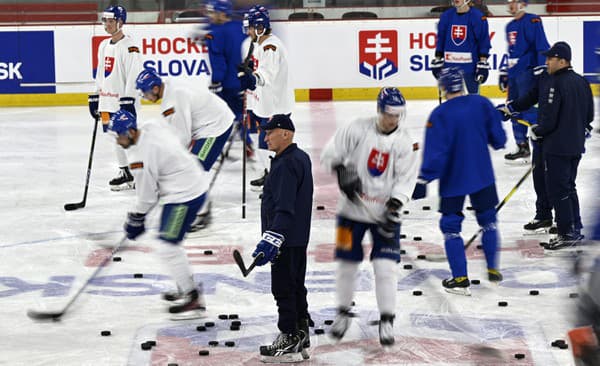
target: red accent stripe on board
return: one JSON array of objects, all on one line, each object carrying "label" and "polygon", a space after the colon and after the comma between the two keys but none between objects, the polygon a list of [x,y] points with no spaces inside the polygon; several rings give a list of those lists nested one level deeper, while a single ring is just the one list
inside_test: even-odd
[{"label": "red accent stripe on board", "polygon": [[331,88],[327,88],[329,89],[309,89],[309,101],[331,101],[333,97],[333,92]]}]

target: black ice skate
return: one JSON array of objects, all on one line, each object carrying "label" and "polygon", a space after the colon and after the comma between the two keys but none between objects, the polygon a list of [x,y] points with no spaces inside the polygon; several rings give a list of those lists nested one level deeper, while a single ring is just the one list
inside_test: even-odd
[{"label": "black ice skate", "polygon": [[507,154],[504,156],[507,164],[516,164],[520,165],[529,163],[530,151],[529,142],[524,142],[517,145],[517,151]]},{"label": "black ice skate", "polygon": [[576,231],[574,231],[568,234],[559,234],[554,238],[550,239],[549,243],[544,246],[545,252],[546,253],[551,255],[559,251],[562,252],[566,252],[577,249],[576,247],[581,244],[581,243],[584,238],[585,237]]},{"label": "black ice skate", "polygon": [[390,346],[394,344],[395,340],[394,336],[393,323],[395,315],[391,314],[381,314],[380,318],[379,327],[379,338],[381,346]]},{"label": "black ice skate", "polygon": [[264,172],[263,176],[260,177],[251,181],[250,180],[251,189],[254,190],[262,190],[262,185],[263,187],[267,174],[268,176],[268,170],[264,168]]},{"label": "black ice skate", "polygon": [[497,283],[496,284],[502,281],[503,280],[503,276],[502,275],[498,270],[494,269],[489,269],[487,270],[488,276],[488,280],[493,283]]},{"label": "black ice skate", "polygon": [[552,226],[552,219],[544,219],[540,220],[535,218],[533,220],[523,226],[523,227],[526,232],[526,234],[537,234],[548,233]]},{"label": "black ice skate", "polygon": [[301,331],[294,334],[288,334],[280,333],[271,345],[265,346],[260,346],[261,361],[267,363],[289,363],[300,362],[304,360],[302,353],[302,345],[303,341],[301,338]]},{"label": "black ice skate", "polygon": [[181,320],[203,318],[205,315],[206,309],[203,296],[195,289],[180,298],[181,299],[176,300],[174,305],[169,307],[169,312],[171,315],[171,320]]},{"label": "black ice skate", "polygon": [[118,191],[131,189],[135,188],[134,178],[130,172],[129,167],[120,167],[120,171],[118,176],[109,181],[109,186],[112,191]]},{"label": "black ice skate", "polygon": [[212,218],[211,215],[211,202],[208,202],[197,215],[194,221],[188,230],[188,232],[195,232],[203,229],[207,227],[210,223]]},{"label": "black ice skate", "polygon": [[352,314],[350,312],[350,308],[341,307],[338,309],[338,313],[331,327],[330,331],[330,335],[337,341],[341,340],[350,326]]},{"label": "black ice skate", "polygon": [[300,320],[299,319],[298,326],[299,332],[301,333],[302,339],[302,348],[303,348],[301,352],[304,360],[309,359],[310,357],[307,351],[308,348],[310,348],[309,322],[309,319],[305,318]]},{"label": "black ice skate", "polygon": [[460,277],[445,279],[441,282],[446,292],[466,296],[471,296],[470,288],[470,280],[465,276]]}]

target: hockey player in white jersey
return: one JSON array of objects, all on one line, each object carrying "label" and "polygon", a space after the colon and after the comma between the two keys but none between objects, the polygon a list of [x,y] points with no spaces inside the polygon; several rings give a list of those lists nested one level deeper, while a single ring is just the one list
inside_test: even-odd
[{"label": "hockey player in white jersey", "polygon": [[169,295],[176,302],[168,308],[173,320],[203,317],[206,302],[194,283],[190,266],[182,242],[185,234],[196,216],[205,199],[209,181],[206,172],[200,168],[194,158],[179,143],[172,129],[159,121],[150,121],[138,128],[135,116],[127,111],[118,111],[111,116],[109,130],[116,135],[116,142],[127,151],[131,172],[135,176],[137,200],[133,210],[128,213],[125,228],[127,239],[134,240],[145,231],[145,217],[159,201],[162,208],[158,238],[160,242],[158,252],[176,283],[180,292],[178,296]]},{"label": "hockey player in white jersey", "polygon": [[[136,86],[143,94],[144,98],[154,103],[161,101],[161,114],[168,123],[174,127],[177,133],[180,143],[196,156],[205,171],[210,171],[213,165],[222,152],[223,148],[231,133],[235,117],[225,101],[205,88],[192,83],[180,80],[162,80],[154,70],[145,69],[137,77]],[[202,229],[208,225],[210,218],[210,202],[208,196],[196,220],[192,225],[191,231]]]},{"label": "hockey player in white jersey", "polygon": [[418,148],[401,124],[405,117],[405,99],[397,88],[381,88],[377,100],[378,117],[358,119],[339,129],[325,147],[320,161],[325,168],[336,172],[340,189],[344,194],[338,200],[336,246],[335,256],[337,261],[336,290],[338,313],[331,329],[331,336],[338,340],[342,338],[350,325],[351,318],[350,309],[358,267],[364,256],[362,244],[363,237],[367,231],[371,232],[373,247],[370,254],[375,273],[376,295],[380,315],[379,336],[381,345],[388,346],[394,344],[393,321],[395,317],[397,278],[397,264],[400,260],[400,215],[402,206],[408,202],[416,181],[418,154]]},{"label": "hockey player in white jersey", "polygon": [[[131,37],[124,34],[121,27],[126,23],[127,15],[126,9],[122,6],[110,6],[102,13],[102,20],[105,30],[111,37],[102,41],[98,48],[98,60],[95,80],[96,90],[88,99],[90,113],[95,120],[101,119],[104,133],[106,132],[111,115],[120,110],[125,110],[136,116],[136,98],[137,94],[135,84],[136,77],[142,69],[142,63],[139,49]],[[112,191],[134,188],[134,180],[129,170],[125,152],[120,146],[116,145],[117,158],[120,169],[119,175],[109,182]]]},{"label": "hockey player in white jersey", "polygon": [[[247,12],[245,22],[247,21],[248,33],[254,43],[253,58],[254,62],[251,69],[248,65],[243,65],[240,74],[241,89],[249,91],[247,95],[251,112],[249,114],[252,124],[257,123],[261,126],[265,125],[272,116],[278,114],[291,115],[295,100],[287,59],[287,51],[282,42],[276,35],[272,34],[269,13],[264,6],[256,5]],[[264,176],[250,182],[251,186],[262,186],[268,170],[270,153],[264,140],[265,132],[260,129],[258,140],[258,150],[256,151],[258,158],[263,164]]]}]

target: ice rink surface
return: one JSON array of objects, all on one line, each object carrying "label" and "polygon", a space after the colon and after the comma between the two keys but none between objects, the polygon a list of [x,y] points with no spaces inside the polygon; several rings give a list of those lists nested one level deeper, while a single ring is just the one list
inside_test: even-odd
[{"label": "ice rink surface", "polygon": [[[27,309],[60,310],[110,251],[102,247],[119,242],[125,217],[135,198],[134,192],[110,192],[107,183],[117,172],[113,140],[99,130],[86,208],[65,213],[63,204],[81,201],[93,124],[86,107],[82,107],[10,108],[0,109],[0,309],[0,364],[14,365],[259,365],[258,346],[272,342],[277,333],[275,304],[271,294],[269,267],[260,267],[244,279],[230,255],[237,247],[248,262],[260,235],[258,192],[247,191],[247,219],[241,219],[242,160],[226,162],[213,191],[213,223],[205,230],[190,236],[184,243],[198,283],[202,281],[207,300],[208,318],[200,320],[177,322],[169,321],[159,293],[174,286],[155,253],[156,245],[157,210],[147,220],[148,232],[119,253],[122,262],[109,262],[59,322],[36,323],[26,316]],[[579,291],[579,281],[572,273],[572,260],[567,257],[546,257],[538,242],[548,240],[548,235],[523,236],[522,226],[534,217],[534,193],[530,177],[498,214],[502,247],[499,265],[506,280],[494,287],[486,279],[482,253],[473,246],[468,250],[470,279],[481,279],[480,285],[472,285],[472,298],[444,293],[440,281],[449,275],[448,263],[417,260],[417,254],[443,253],[443,239],[438,228],[437,185],[430,185],[428,198],[405,206],[402,247],[407,253],[400,262],[395,326],[396,344],[386,352],[379,346],[377,326],[371,323],[379,318],[375,299],[372,267],[367,261],[361,265],[354,310],[358,314],[344,340],[336,345],[325,335],[316,335],[314,329],[329,330],[324,321],[335,317],[335,265],[333,258],[335,204],[338,196],[336,180],[319,168],[319,152],[337,127],[355,118],[375,114],[374,102],[347,102],[298,103],[292,116],[297,128],[296,142],[311,155],[315,182],[314,207],[306,285],[309,291],[309,309],[316,325],[311,331],[310,365],[573,365],[571,351],[550,347],[553,340],[566,338],[566,331],[572,327],[576,300],[569,295]],[[600,136],[594,133],[581,162],[577,181],[585,230],[589,229],[598,199],[596,171],[599,164]],[[506,149],[492,153],[500,198],[505,197],[529,166],[508,166],[502,156],[515,148],[509,123],[503,124],[510,139]],[[408,116],[405,122],[414,140],[422,143],[425,120],[437,101],[408,101]],[[472,211],[464,211],[463,236],[466,240],[478,230]],[[219,314],[238,314],[242,325],[238,332],[229,329],[231,320],[218,319]],[[143,105],[139,121],[158,115],[158,107]],[[247,180],[257,178],[261,169],[256,162],[248,164]],[[142,350],[140,344],[151,339],[158,343],[152,350]],[[210,320],[216,324],[201,333],[196,327]],[[242,157],[239,140],[231,151],[233,156]],[[104,329],[112,332],[107,338],[99,335]],[[209,356],[199,356],[199,350],[210,350]],[[220,343],[215,348],[207,345],[213,339]],[[235,341],[235,347],[225,347],[225,341]],[[540,291],[538,296],[528,295],[532,289]],[[422,290],[422,296],[413,296],[413,290]],[[525,357],[517,361],[515,353],[522,353]],[[509,306],[499,307],[499,301],[506,301]]]}]

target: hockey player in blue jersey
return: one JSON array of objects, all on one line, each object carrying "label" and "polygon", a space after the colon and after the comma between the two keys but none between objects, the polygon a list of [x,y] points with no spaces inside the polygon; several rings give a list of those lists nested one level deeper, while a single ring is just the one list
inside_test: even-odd
[{"label": "hockey player in blue jersey", "polygon": [[487,80],[489,72],[489,64],[487,60],[491,48],[489,36],[487,17],[479,10],[470,6],[470,0],[453,0],[454,7],[446,11],[441,15],[438,25],[436,50],[434,59],[431,65],[433,75],[437,80],[442,68],[454,66],[460,68],[464,74],[464,79],[469,93],[474,94],[479,93],[479,84],[483,84]]},{"label": "hockey player in blue jersey", "polygon": [[[208,0],[207,8],[210,24],[208,29],[209,33],[205,36],[205,40],[212,71],[209,89],[226,102],[235,115],[241,137],[244,134],[240,124],[242,120],[243,108],[243,94],[237,74],[238,68],[242,61],[242,43],[246,37],[243,31],[242,21],[232,18],[232,4],[230,0]],[[249,149],[253,142],[247,133],[247,145]]]},{"label": "hockey player in blue jersey", "polygon": [[[550,48],[539,16],[525,12],[528,0],[508,0],[508,11],[514,18],[506,25],[506,38],[508,45],[508,64],[500,66],[499,86],[500,90],[508,92],[507,100],[515,100],[526,94],[534,82],[534,78],[542,74],[546,70],[545,57],[540,53]],[[506,154],[505,159],[509,162],[519,161],[530,157],[530,149],[527,136],[527,126],[517,123],[517,118],[512,118],[513,135],[517,144],[517,150],[513,153]],[[537,109],[533,107],[516,117],[523,119],[534,125],[537,120]],[[549,219],[551,225],[552,217],[549,205],[541,211],[549,211],[535,216],[541,221]],[[536,150],[540,147],[534,143],[534,165],[537,156],[541,160],[541,150]],[[536,180],[536,173],[534,167],[534,184]],[[538,176],[543,176],[543,172],[538,171]],[[544,190],[536,188],[536,192]],[[543,186],[543,177],[541,182]]]},{"label": "hockey player in blue jersey", "polygon": [[464,95],[463,76],[459,68],[454,67],[443,69],[440,74],[439,83],[447,101],[434,109],[429,117],[426,126],[423,159],[417,184],[413,193],[412,199],[420,199],[426,197],[426,184],[439,178],[440,211],[442,215],[439,226],[444,236],[445,248],[452,274],[451,278],[443,280],[442,284],[447,292],[470,296],[466,258],[463,240],[461,236],[461,227],[464,216],[462,212],[465,198],[468,195],[476,214],[476,219],[482,230],[482,242],[487,264],[488,279],[492,282],[502,281],[502,276],[498,270],[497,255],[499,240],[496,225],[496,205],[498,200],[493,169],[488,145],[497,150],[505,146],[506,136],[502,126],[501,116],[487,98],[477,95]]}]

